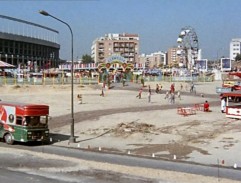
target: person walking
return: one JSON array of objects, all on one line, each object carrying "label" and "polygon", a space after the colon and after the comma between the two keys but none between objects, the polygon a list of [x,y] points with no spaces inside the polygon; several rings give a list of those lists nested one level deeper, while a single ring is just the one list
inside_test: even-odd
[{"label": "person walking", "polygon": [[180,89],[182,92],[183,87],[182,83],[180,83]]},{"label": "person walking", "polygon": [[140,88],[138,95],[135,97],[141,99],[142,92],[142,88]]},{"label": "person walking", "polygon": [[226,98],[224,97],[222,97],[221,102],[221,111],[222,113],[226,113]]},{"label": "person walking", "polygon": [[148,89],[148,91],[151,95],[151,88],[149,84]]},{"label": "person walking", "polygon": [[181,92],[179,90],[177,93],[177,97],[181,100]]},{"label": "person walking", "polygon": [[103,86],[101,92],[100,96],[104,97],[104,88]]},{"label": "person walking", "polygon": [[159,84],[156,84],[156,93],[159,93],[160,87],[159,89]]},{"label": "person walking", "polygon": [[170,98],[170,103],[173,104],[175,103],[175,93],[171,93]]},{"label": "person walking", "polygon": [[170,91],[167,91],[165,95],[165,98],[163,99],[168,99],[169,97],[169,95]]},{"label": "person walking", "polygon": [[148,94],[148,101],[150,104],[151,100],[151,91],[149,89]]},{"label": "person walking", "polygon": [[171,94],[172,93],[176,92],[175,91],[175,84],[173,82],[170,87]]}]

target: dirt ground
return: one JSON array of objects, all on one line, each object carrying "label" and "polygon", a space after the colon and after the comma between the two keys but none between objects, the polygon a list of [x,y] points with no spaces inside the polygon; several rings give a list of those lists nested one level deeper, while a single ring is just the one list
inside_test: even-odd
[{"label": "dirt ground", "polygon": [[[181,99],[176,98],[175,104],[170,104],[165,97],[165,91],[169,89],[170,83],[162,83],[163,89],[160,95],[154,92],[156,83],[149,83],[152,89],[151,102],[148,102],[147,91],[148,86],[144,88],[141,100],[136,97],[141,86],[139,84],[129,83],[124,87],[117,84],[109,90],[105,89],[105,97],[100,96],[101,90],[101,85],[75,86],[74,91],[74,112],[76,143],[69,144],[70,124],[70,113],[71,109],[70,98],[70,86],[65,85],[57,86],[2,86],[1,100],[14,100],[20,102],[42,103],[50,105],[50,118],[49,125],[53,142],[55,145],[81,148],[87,148],[91,150],[97,150],[101,148],[102,151],[136,155],[143,156],[153,156],[154,153],[156,158],[184,161],[203,164],[217,165],[217,162],[222,162],[222,166],[233,167],[235,163],[238,169],[241,165],[241,161],[238,157],[241,147],[240,137],[241,133],[239,120],[230,119],[220,112],[220,101],[219,97],[215,92],[216,86],[220,86],[220,82],[206,83],[196,83],[197,94],[189,93],[189,83],[182,83],[184,88],[181,92]],[[208,100],[210,104],[212,112],[206,113],[202,111],[196,111],[195,115],[184,116],[177,114],[177,107],[192,107],[196,104],[203,103]],[[79,104],[76,97],[78,93],[83,95],[83,103]],[[180,83],[175,83],[176,90],[180,90]]]}]

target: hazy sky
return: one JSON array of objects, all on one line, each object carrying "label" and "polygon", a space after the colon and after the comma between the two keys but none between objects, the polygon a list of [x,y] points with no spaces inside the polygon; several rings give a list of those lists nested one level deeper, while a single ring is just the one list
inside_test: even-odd
[{"label": "hazy sky", "polygon": [[90,54],[92,42],[97,38],[109,33],[134,33],[139,34],[140,40],[140,53],[144,53],[148,54],[158,51],[167,51],[169,47],[177,46],[177,38],[183,27],[190,26],[195,29],[198,37],[199,47],[202,51],[203,58],[210,59],[215,59],[219,56],[224,56],[229,57],[229,45],[232,38],[241,38],[241,0],[33,0],[29,1],[25,0],[1,0],[1,15],[9,16],[33,22],[50,27],[59,31],[59,42],[61,46],[60,53],[61,58],[66,59],[70,59],[70,33],[67,26],[51,18],[43,16],[38,13],[39,10],[44,10],[68,23],[72,28],[74,35],[74,57],[80,57],[84,54]]}]

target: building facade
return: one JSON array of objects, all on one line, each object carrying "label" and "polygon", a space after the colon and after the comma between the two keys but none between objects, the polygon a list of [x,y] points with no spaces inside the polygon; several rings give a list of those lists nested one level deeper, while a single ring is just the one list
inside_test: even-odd
[{"label": "building facade", "polygon": [[237,55],[237,54],[241,54],[241,38],[235,38],[237,39],[232,39],[230,43],[230,58],[231,60],[235,60],[235,59]]},{"label": "building facade", "polygon": [[166,53],[159,51],[160,52],[155,52],[148,55],[142,54],[139,56],[139,63],[145,65],[146,68],[150,68],[150,69],[154,68],[158,68],[163,66],[167,64],[166,55]]},{"label": "building facade", "polygon": [[37,70],[44,68],[58,67],[59,63],[59,54],[60,46],[57,42],[56,38],[58,34],[58,31],[41,25],[18,19],[11,17],[0,15],[0,20],[3,25],[0,30],[0,60],[11,64],[17,67],[21,66],[22,67],[31,65],[31,68]]},{"label": "building facade", "polygon": [[94,41],[93,42],[91,49],[91,56],[95,63],[102,63],[106,62],[106,58],[110,57],[112,55],[118,54],[126,59],[127,63],[135,63],[138,61],[139,49],[139,38],[138,34],[132,34],[124,33],[122,34],[107,34],[103,37],[98,38]]},{"label": "building facade", "polygon": [[[191,51],[189,50],[187,51],[187,55],[185,55],[189,58],[183,58],[181,53],[182,49],[181,51],[178,47],[171,47],[173,48],[169,48],[167,54],[167,65],[171,66],[180,67],[187,66],[185,67],[190,68],[195,67],[196,63],[196,60],[198,60],[202,59],[202,50],[200,49],[198,50],[197,57],[195,58],[193,58],[193,55]],[[190,62],[188,66],[187,63],[187,62],[183,59],[188,59]]]},{"label": "building facade", "polygon": [[181,51],[176,47],[172,47],[174,48],[169,48],[167,54],[167,65],[172,66],[179,66],[179,64],[181,60],[180,54],[177,52]]}]

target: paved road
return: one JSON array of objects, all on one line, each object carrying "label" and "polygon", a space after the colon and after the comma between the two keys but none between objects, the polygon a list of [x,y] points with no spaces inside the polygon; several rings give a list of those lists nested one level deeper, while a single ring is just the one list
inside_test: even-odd
[{"label": "paved road", "polygon": [[[77,156],[80,153],[83,158],[85,155],[75,150],[68,149],[50,146],[42,147],[44,146],[22,146],[16,145],[11,147],[13,151],[5,151],[5,152],[0,149],[0,182],[3,183],[69,183],[108,183],[130,183],[128,182],[137,183],[164,183],[164,182],[155,180],[150,178],[146,178],[135,176],[123,174],[116,172],[112,172],[99,169],[97,166],[96,169],[90,169],[75,162],[70,161],[59,158],[53,158],[47,159],[37,155],[28,153],[27,151],[15,151],[14,148],[21,149],[26,149],[35,151],[40,152],[47,152],[53,154],[61,154],[67,156],[81,158]],[[99,155],[97,154],[91,155],[93,159],[98,159],[94,157]],[[1,142],[0,147],[5,145]]]},{"label": "paved road", "polygon": [[[58,147],[54,146],[24,146],[20,145],[8,146],[2,143],[1,142],[0,146],[5,147],[9,147],[13,148],[29,150],[33,151],[60,155],[68,157],[72,157],[80,159],[95,161],[100,162],[105,162],[113,164],[125,165],[129,166],[140,167],[169,170],[194,174],[217,177],[218,179],[225,178],[241,181],[241,174],[240,170],[228,168],[211,166],[207,166],[195,164],[179,162],[173,162],[160,160],[156,159],[146,158],[142,158],[124,155],[100,153],[71,148]],[[24,167],[36,169],[40,167],[47,167],[52,166],[56,167],[65,166],[71,166],[71,163],[66,162],[52,161],[48,161],[36,158],[31,156],[27,156],[16,154],[14,156],[0,153],[0,160],[1,158],[0,168],[5,169],[6,173],[6,163],[10,167],[20,168]],[[104,178],[104,182],[134,182],[152,182],[154,183],[158,180],[149,179],[145,179],[138,177],[130,177],[119,174],[119,175],[109,173],[109,175]],[[84,182],[90,182],[86,178],[85,175],[92,177],[90,181],[94,182],[99,179],[97,175],[108,173],[103,171],[89,172],[89,173],[78,171],[78,173],[72,173],[75,175],[82,176]],[[69,174],[64,175],[66,180],[69,179]],[[118,180],[115,180],[115,176],[119,176]],[[47,177],[45,174],[41,176]]]}]

